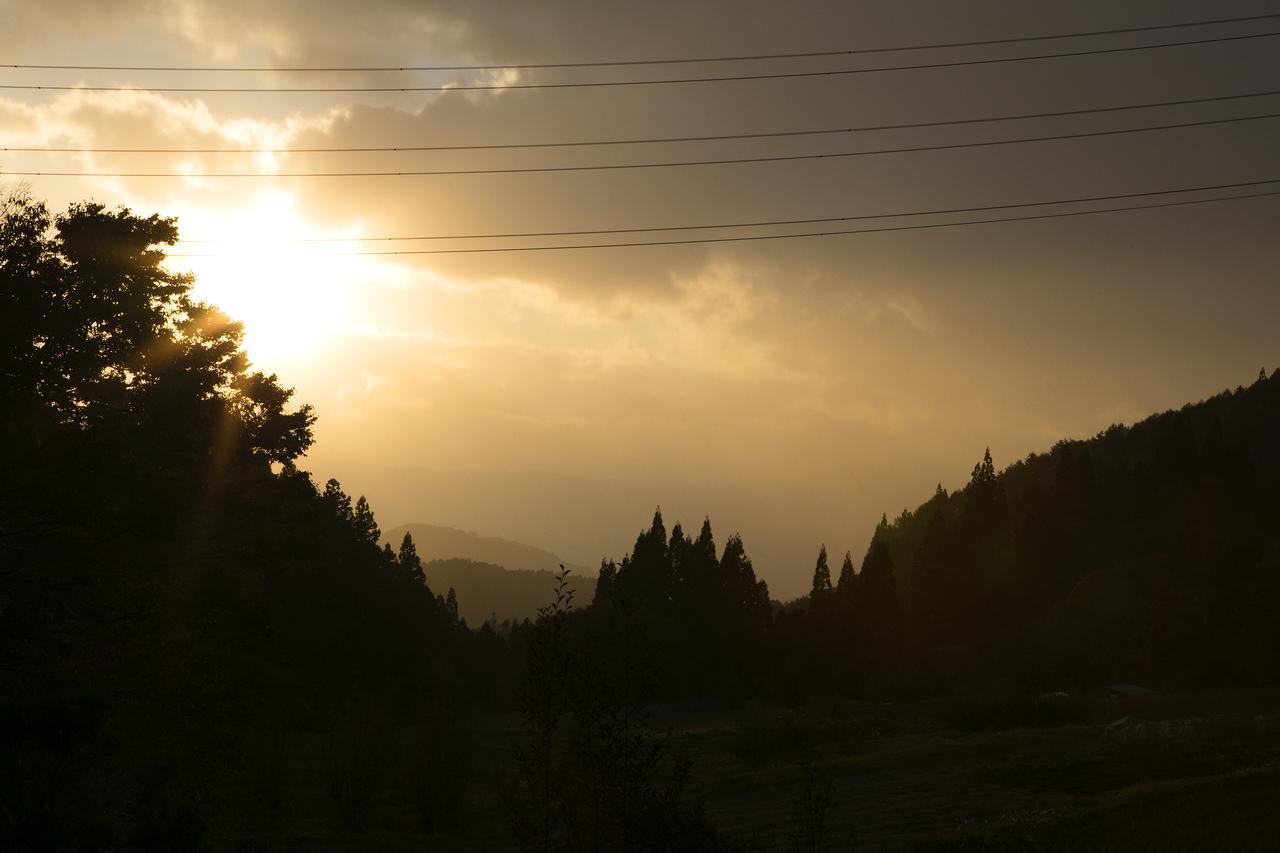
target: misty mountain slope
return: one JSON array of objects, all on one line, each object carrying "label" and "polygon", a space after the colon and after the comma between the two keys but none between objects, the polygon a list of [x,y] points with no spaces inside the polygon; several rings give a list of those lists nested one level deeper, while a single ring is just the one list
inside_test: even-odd
[{"label": "misty mountain slope", "polygon": [[[508,619],[517,620],[535,617],[538,609],[546,604],[553,595],[555,580],[552,572],[543,570],[510,570],[498,565],[459,558],[430,560],[424,566],[427,583],[434,593],[443,594],[452,587],[457,595],[460,615],[473,627],[478,627],[487,620],[495,618],[499,624]],[[575,603],[581,606],[591,603],[595,589],[596,579],[575,573],[570,578],[570,587],[575,590]]]},{"label": "misty mountain slope", "polygon": [[941,488],[930,500],[883,526],[892,557],[910,646],[940,669],[953,673],[1016,672],[1046,681],[1144,680],[1171,688],[1228,683],[1265,683],[1277,674],[1276,625],[1280,615],[1280,378],[1280,372],[1194,404],[1149,417],[1131,426],[1113,426],[1090,439],[1058,442],[1049,452],[1031,455],[997,473],[989,456],[975,467],[970,484],[950,494]]},{"label": "misty mountain slope", "polygon": [[[476,627],[495,616],[498,622],[531,618],[550,599],[554,585],[554,573],[563,562],[553,553],[533,546],[498,537],[490,537],[449,527],[421,523],[398,526],[385,532],[382,538],[396,548],[407,532],[412,536],[418,552],[424,559],[427,582],[434,593],[443,595],[452,587],[457,595],[460,615],[471,625]],[[584,605],[592,600],[595,584],[594,573],[564,562],[572,570],[571,585],[575,590],[577,603]]]}]

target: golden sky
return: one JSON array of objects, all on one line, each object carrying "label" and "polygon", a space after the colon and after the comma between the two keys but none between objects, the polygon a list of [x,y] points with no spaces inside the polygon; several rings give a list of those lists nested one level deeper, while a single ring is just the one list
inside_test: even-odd
[{"label": "golden sky", "polygon": [[[455,256],[332,256],[424,244],[310,241],[329,238],[528,232],[844,216],[1158,190],[1280,177],[1280,121],[1268,120],[1059,142],[809,161],[636,170],[416,177],[280,178],[278,172],[533,167],[816,153],[1073,132],[1280,111],[1280,98],[1015,123],[819,137],[588,148],[405,153],[173,154],[0,152],[0,182],[6,171],[165,172],[186,178],[26,178],[34,193],[57,206],[85,198],[178,216],[186,239],[174,264],[198,273],[200,293],[246,323],[250,355],[316,405],[321,421],[308,468],[370,498],[384,526],[421,520],[526,540],[584,565],[622,554],[655,505],[691,526],[709,514],[721,539],[738,530],[776,597],[803,592],[819,544],[860,555],[877,519],[925,500],[937,482],[957,488],[988,444],[999,463],[1245,382],[1277,361],[1277,200],[1261,199],[1135,213],[925,231],[752,243]],[[791,80],[587,89],[380,93],[240,94],[0,90],[0,147],[289,148],[483,144],[719,134],[910,122],[1117,105],[1263,91],[1280,82],[1277,38],[1026,63]],[[117,3],[0,1],[4,64],[262,66],[481,64],[776,53],[1081,31],[1267,13],[1262,3],[773,3],[245,2],[126,0]],[[726,65],[625,69],[394,74],[202,73],[0,69],[7,85],[326,87],[500,83],[714,74]],[[1194,38],[1200,30],[1021,46],[1030,51]],[[769,70],[818,70],[903,60],[895,55],[780,63]],[[1280,20],[1211,32],[1280,31]],[[946,59],[994,54],[979,48],[946,52]],[[201,177],[216,171],[254,172],[251,178]]]}]

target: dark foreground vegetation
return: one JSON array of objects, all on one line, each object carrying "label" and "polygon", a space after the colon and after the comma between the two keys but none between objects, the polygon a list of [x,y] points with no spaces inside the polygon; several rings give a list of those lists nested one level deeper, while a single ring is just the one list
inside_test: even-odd
[{"label": "dark foreground vegetation", "polygon": [[296,467],[312,440],[313,413],[275,378],[251,371],[234,322],[190,296],[191,280],[161,266],[175,223],[82,204],[57,217],[21,194],[7,199],[0,222],[0,847],[7,849],[515,849],[540,850],[903,849],[946,850],[1265,849],[1279,834],[1280,702],[1280,376],[1049,451],[997,472],[988,454],[967,483],[879,525],[863,558],[818,554],[811,596],[785,606],[771,600],[737,535],[718,545],[707,520],[693,534],[656,516],[621,563],[604,562],[591,601],[578,601],[563,574],[536,620],[468,628],[452,590],[436,590],[410,537],[386,547],[368,504]]}]

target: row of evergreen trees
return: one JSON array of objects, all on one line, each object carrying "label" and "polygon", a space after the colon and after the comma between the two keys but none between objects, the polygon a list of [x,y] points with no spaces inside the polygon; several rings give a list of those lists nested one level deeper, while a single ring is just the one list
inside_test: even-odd
[{"label": "row of evergreen trees", "polygon": [[645,622],[657,642],[667,691],[679,694],[709,690],[740,692],[759,680],[753,663],[771,619],[771,604],[766,583],[757,578],[740,536],[731,536],[718,556],[709,520],[704,520],[697,539],[690,538],[677,523],[668,538],[660,509],[648,529],[639,534],[632,552],[619,563],[602,562],[592,609],[623,608]]}]

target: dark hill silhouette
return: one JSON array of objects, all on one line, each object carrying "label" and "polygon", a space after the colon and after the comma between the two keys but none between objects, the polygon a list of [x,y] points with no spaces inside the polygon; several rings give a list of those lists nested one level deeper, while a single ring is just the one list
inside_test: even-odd
[{"label": "dark hill silhouette", "polygon": [[[549,589],[554,588],[555,574],[544,570],[511,570],[495,564],[459,558],[429,560],[424,567],[428,585],[437,590],[452,589],[456,591],[460,616],[471,626],[478,627],[489,619],[500,623],[509,619],[517,621],[535,617],[539,608],[545,605]],[[590,601],[594,594],[596,579],[575,573],[568,578],[569,587],[575,590],[577,600]]]},{"label": "dark hill silhouette", "polygon": [[[1181,480],[1189,484],[1211,473],[1207,467],[1228,463],[1235,478],[1255,481],[1254,485],[1275,481],[1280,472],[1280,444],[1273,439],[1280,434],[1280,369],[1267,377],[1264,370],[1250,386],[1227,389],[1208,399],[1149,416],[1130,426],[1115,424],[1086,440],[1062,440],[1046,453],[1032,453],[999,472],[997,477],[1011,508],[1039,499],[1044,492],[1071,488],[1083,481],[1122,471],[1164,483]],[[957,519],[965,502],[959,490],[940,501],[937,493],[913,512],[905,510],[894,523],[892,547],[900,578],[907,581],[914,570],[914,551],[934,508],[939,507],[947,520]],[[1205,449],[1213,456],[1228,454],[1230,459],[1200,459]]]},{"label": "dark hill silhouette", "polygon": [[[848,597],[819,589],[818,597],[832,599],[825,607],[796,608],[778,619],[777,633],[811,652],[815,665],[807,674],[791,668],[797,689],[813,689],[816,678],[834,690],[881,676],[932,693],[1008,678],[1043,687],[1136,682],[1170,690],[1271,683],[1280,673],[1280,530],[1275,523],[1280,505],[1280,371],[1269,377],[1263,371],[1253,383],[1127,426],[1114,425],[1090,439],[1061,441],[1046,453],[1034,453],[998,472],[989,453],[976,465],[969,484],[949,494],[942,486],[921,506],[879,526],[861,573],[851,578]],[[880,605],[860,613],[852,604],[863,594],[868,563],[881,567]],[[875,625],[892,627],[879,637]]]}]

